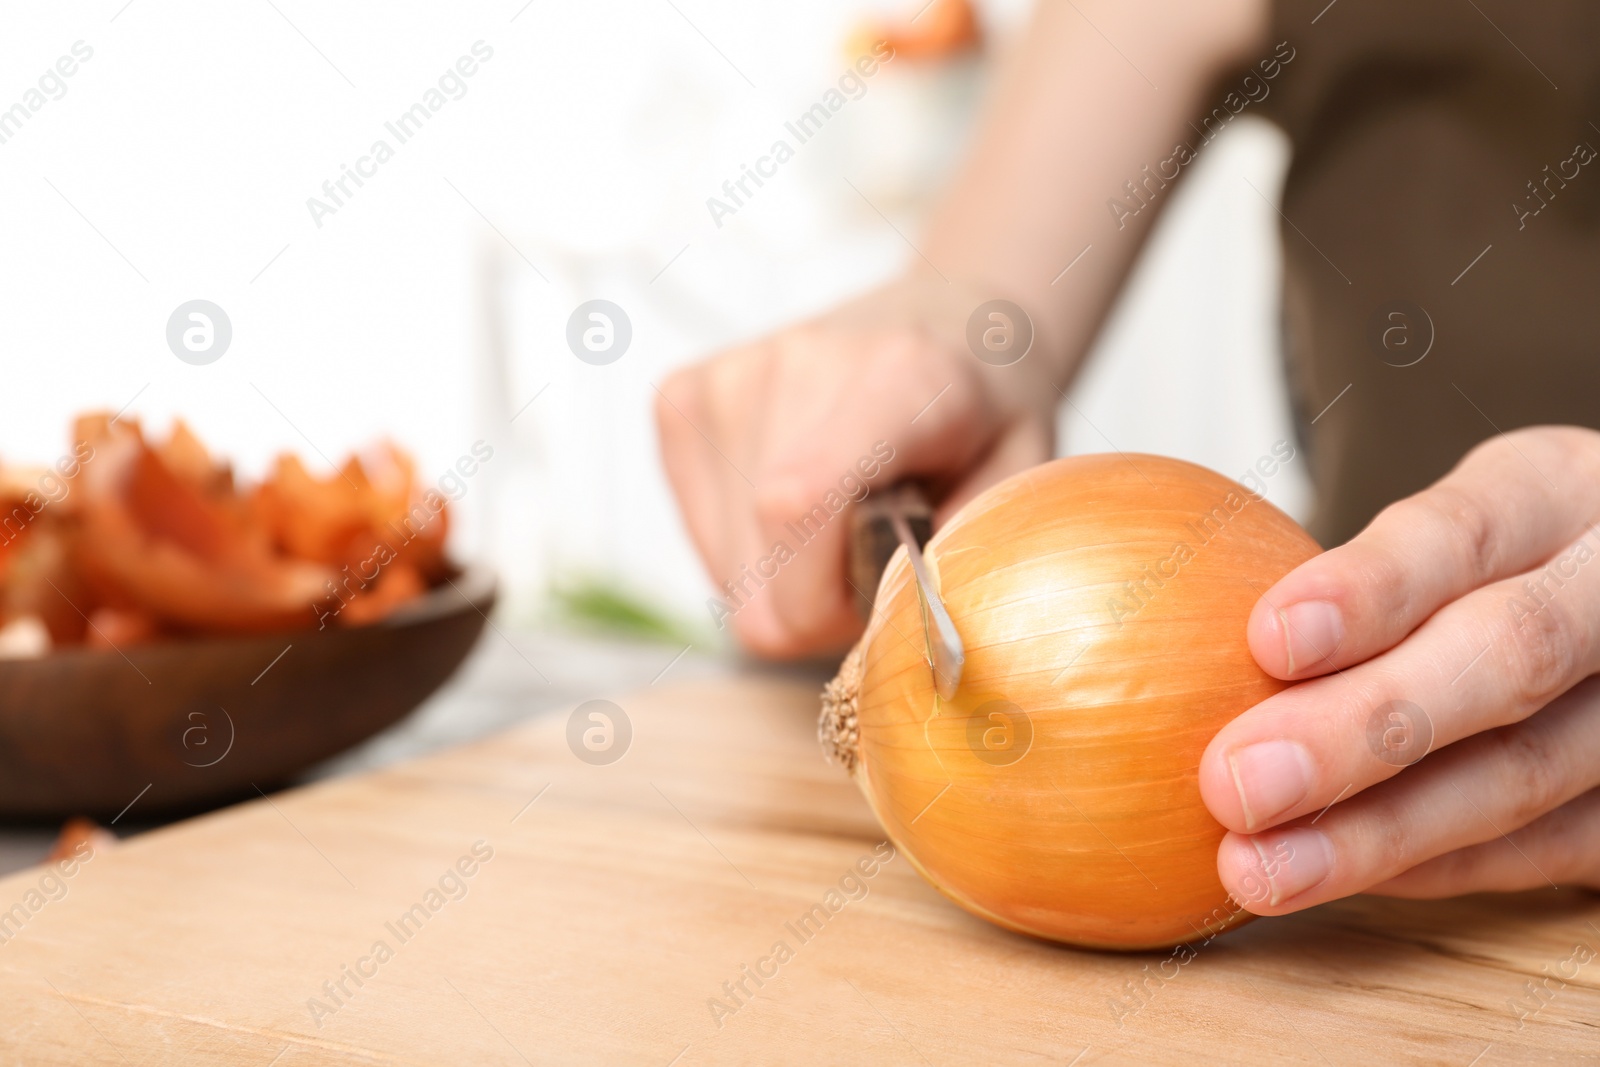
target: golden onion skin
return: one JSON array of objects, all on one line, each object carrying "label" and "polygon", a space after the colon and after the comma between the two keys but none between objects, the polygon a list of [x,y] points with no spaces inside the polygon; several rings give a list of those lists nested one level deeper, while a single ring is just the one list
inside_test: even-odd
[{"label": "golden onion skin", "polygon": [[[949,704],[938,700],[928,664],[914,579],[903,550],[889,563],[861,646],[855,777],[893,842],[937,889],[968,910],[1012,930],[1078,945],[1131,950],[1181,944],[1250,918],[1229,900],[1215,869],[1223,829],[1202,805],[1197,770],[1206,745],[1224,723],[1286,686],[1258,669],[1246,644],[1246,622],[1257,598],[1320,548],[1291,518],[1231,480],[1193,464],[1151,455],[1095,455],[1060,459],[1014,476],[969,503],[930,542],[924,554],[966,648],[961,689]],[[1023,714],[989,718],[1013,705]]]}]

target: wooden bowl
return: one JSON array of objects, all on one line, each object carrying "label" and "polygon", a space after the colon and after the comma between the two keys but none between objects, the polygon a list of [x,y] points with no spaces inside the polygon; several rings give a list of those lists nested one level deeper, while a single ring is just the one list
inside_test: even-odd
[{"label": "wooden bowl", "polygon": [[476,642],[496,597],[495,584],[489,574],[469,571],[373,624],[242,637],[180,638],[117,651],[71,649],[32,660],[0,661],[0,815],[40,818],[74,814],[114,817],[138,797],[134,818],[190,810],[266,789],[374,734],[412,711],[453,673]]}]

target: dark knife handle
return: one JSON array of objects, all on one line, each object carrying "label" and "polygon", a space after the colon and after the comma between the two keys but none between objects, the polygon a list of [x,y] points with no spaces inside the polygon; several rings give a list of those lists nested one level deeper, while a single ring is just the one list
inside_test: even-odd
[{"label": "dark knife handle", "polygon": [[919,546],[925,546],[932,535],[933,508],[920,484],[913,481],[901,481],[882,491],[871,493],[851,509],[848,570],[858,612],[864,620],[870,618],[878,586],[889,561],[900,542],[893,525],[892,516],[897,513],[904,517]]}]

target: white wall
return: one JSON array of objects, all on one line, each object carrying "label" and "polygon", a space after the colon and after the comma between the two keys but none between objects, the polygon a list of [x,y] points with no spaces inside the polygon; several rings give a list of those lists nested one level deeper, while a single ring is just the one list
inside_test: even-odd
[{"label": "white wall", "polygon": [[[981,70],[971,66],[927,74],[892,66],[721,229],[704,204],[843,72],[842,42],[862,4],[752,5],[716,0],[610,0],[581,4],[232,4],[111,0],[96,4],[13,7],[0,16],[0,108],[11,106],[79,39],[95,53],[0,151],[0,352],[0,460],[48,460],[60,450],[73,412],[124,406],[158,428],[179,413],[208,441],[255,472],[280,448],[337,458],[372,437],[391,433],[437,474],[482,436],[498,454],[461,503],[466,545],[490,553],[527,604],[553,573],[580,568],[606,571],[698,620],[707,588],[661,478],[648,412],[652,386],[674,365],[824,306],[896,269],[908,250],[846,182],[847,178],[908,232],[957,145]],[[1179,196],[1074,399],[1117,447],[1182,454],[1231,473],[1285,434],[1275,371],[1273,213],[1239,178],[1274,197],[1285,149],[1271,132],[1243,121],[1209,149]],[[479,39],[495,51],[466,87],[319,229],[305,205]],[[567,352],[562,333],[573,306],[595,296],[621,303],[634,322],[634,346],[617,364],[592,368]],[[233,347],[211,366],[182,364],[165,347],[166,318],[179,303],[199,296],[219,303],[233,319]],[[493,277],[508,313],[506,373],[495,376],[481,281]],[[1108,447],[1074,414],[1063,421],[1073,451]],[[994,7],[995,25],[1015,26],[1021,4]],[[514,425],[506,420],[543,387]]]}]

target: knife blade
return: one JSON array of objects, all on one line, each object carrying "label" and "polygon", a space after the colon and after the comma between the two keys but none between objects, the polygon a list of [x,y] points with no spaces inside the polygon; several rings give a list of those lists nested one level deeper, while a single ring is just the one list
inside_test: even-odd
[{"label": "knife blade", "polygon": [[946,607],[929,577],[922,551],[932,534],[932,507],[920,486],[912,482],[900,482],[877,494],[867,496],[853,511],[850,544],[850,576],[857,593],[857,608],[865,620],[873,610],[872,600],[886,567],[896,548],[905,547],[913,571],[922,615],[927,658],[938,694],[948,701],[958,690],[964,665],[964,645]]}]

